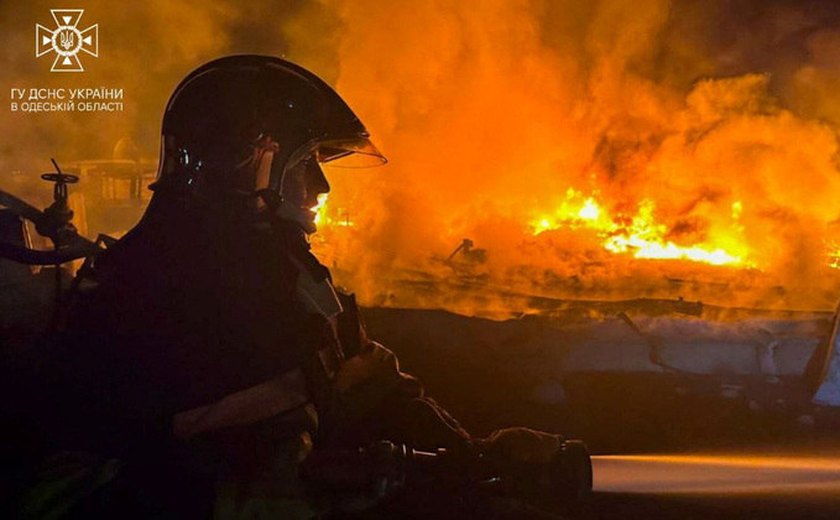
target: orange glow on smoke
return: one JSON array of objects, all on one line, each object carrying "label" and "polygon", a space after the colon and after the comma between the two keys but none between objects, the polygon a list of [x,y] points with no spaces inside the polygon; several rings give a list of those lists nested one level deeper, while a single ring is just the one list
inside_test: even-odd
[{"label": "orange glow on smoke", "polygon": [[[357,291],[361,300],[399,305],[441,307],[472,313],[473,302],[460,301],[447,285],[503,288],[508,293],[555,298],[616,299],[650,297],[697,299],[710,304],[788,308],[833,308],[840,291],[840,249],[825,247],[840,231],[840,173],[836,159],[840,145],[840,108],[831,90],[840,38],[815,38],[803,43],[810,54],[784,69],[799,71],[784,78],[752,61],[716,70],[718,53],[706,54],[686,32],[701,23],[703,36],[721,29],[713,16],[698,20],[700,9],[688,15],[665,0],[572,2],[566,1],[531,4],[491,1],[478,8],[455,3],[442,9],[436,2],[385,3],[364,0],[345,5],[336,87],[368,127],[375,143],[391,160],[384,168],[359,174],[330,176],[335,204],[351,209],[358,233],[326,232],[324,248],[341,272],[336,279]],[[467,238],[481,254],[450,253]],[[474,299],[476,308],[492,298],[487,290]],[[784,27],[780,13],[766,15]],[[508,300],[486,304],[513,307]]]},{"label": "orange glow on smoke", "polygon": [[[159,144],[158,115],[178,81],[200,64],[228,53],[280,54],[323,77],[354,110],[389,161],[385,167],[351,171],[324,165],[332,191],[318,203],[313,249],[334,271],[335,282],[357,293],[362,304],[441,308],[467,313],[531,310],[529,297],[571,299],[684,298],[707,304],[833,310],[840,295],[840,114],[840,33],[836,21],[808,5],[751,2],[749,20],[733,11],[736,1],[580,0],[467,2],[348,0],[305,2],[278,15],[272,1],[224,2],[210,12],[197,0],[174,3],[155,0],[97,11],[102,26],[125,27],[121,38],[110,42],[112,59],[100,58],[82,79],[45,74],[42,67],[19,68],[17,51],[0,58],[7,70],[16,70],[15,87],[63,88],[91,83],[126,89],[126,112],[42,115],[9,113],[4,130],[22,138],[0,153],[0,186],[44,207],[50,194],[39,185],[27,191],[14,183],[49,168],[48,156],[64,162],[112,156],[123,137],[136,141],[139,156],[156,158]],[[24,21],[44,14],[10,5],[0,7],[6,18]],[[88,211],[91,238],[109,222]],[[156,62],[155,75],[135,74],[150,58]],[[184,36],[173,43],[172,30]],[[147,42],[138,54],[137,39]]]}]

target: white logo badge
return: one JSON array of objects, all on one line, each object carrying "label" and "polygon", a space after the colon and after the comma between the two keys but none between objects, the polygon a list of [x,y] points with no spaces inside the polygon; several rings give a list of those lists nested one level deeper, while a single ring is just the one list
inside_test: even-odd
[{"label": "white logo badge", "polygon": [[51,13],[57,27],[53,30],[36,23],[35,39],[36,37],[35,56],[40,57],[52,51],[57,55],[50,70],[54,72],[84,72],[83,66],[77,55],[81,50],[92,56],[98,57],[98,23],[82,30],[77,27],[84,12],[84,9],[51,9]]}]

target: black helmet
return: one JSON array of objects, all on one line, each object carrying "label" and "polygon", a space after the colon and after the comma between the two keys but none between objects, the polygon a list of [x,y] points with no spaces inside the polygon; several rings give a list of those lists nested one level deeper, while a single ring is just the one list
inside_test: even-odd
[{"label": "black helmet", "polygon": [[250,188],[237,180],[236,169],[267,141],[275,147],[268,188],[280,192],[286,169],[303,159],[314,156],[321,163],[335,161],[336,165],[354,167],[383,164],[387,161],[369,140],[369,134],[359,119],[335,91],[316,75],[297,65],[276,57],[255,55],[236,55],[215,60],[196,69],[180,83],[169,100],[163,117],[161,162],[158,178],[151,188],[157,192],[192,192],[199,186],[210,186],[215,193],[248,192]]}]

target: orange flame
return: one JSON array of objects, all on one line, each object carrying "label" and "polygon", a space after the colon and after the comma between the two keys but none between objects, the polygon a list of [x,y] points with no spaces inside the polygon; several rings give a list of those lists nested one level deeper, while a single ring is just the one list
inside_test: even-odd
[{"label": "orange flame", "polygon": [[753,263],[749,261],[747,247],[738,244],[737,238],[742,230],[738,222],[743,204],[737,200],[732,206],[732,221],[731,236],[716,236],[701,244],[679,245],[666,238],[670,231],[666,225],[657,223],[654,215],[655,203],[648,198],[639,202],[637,212],[629,221],[611,216],[592,196],[584,198],[580,192],[570,188],[566,191],[566,198],[552,215],[542,215],[530,223],[535,235],[560,227],[583,228],[597,231],[603,240],[602,245],[604,249],[617,254],[631,253],[635,258],[687,260],[715,265],[727,265],[741,267],[754,267]]},{"label": "orange flame", "polygon": [[828,255],[829,261],[828,266],[834,269],[840,269],[840,245],[834,242],[833,242],[828,245],[829,251]]},{"label": "orange flame", "polygon": [[317,225],[323,225],[326,221],[325,212],[326,204],[328,197],[328,193],[323,193],[318,195],[317,200],[317,204],[310,209],[315,213],[314,223]]}]

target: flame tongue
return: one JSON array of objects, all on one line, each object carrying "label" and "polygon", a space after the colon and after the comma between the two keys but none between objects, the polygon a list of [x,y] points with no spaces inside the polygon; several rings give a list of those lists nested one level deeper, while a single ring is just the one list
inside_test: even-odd
[{"label": "flame tongue", "polygon": [[317,226],[324,227],[353,227],[355,223],[351,220],[347,211],[340,208],[335,209],[327,205],[328,198],[328,194],[323,193],[318,195],[318,201],[316,205],[310,209],[315,215],[314,222]]},{"label": "flame tongue", "polygon": [[315,213],[314,222],[317,225],[323,225],[326,220],[325,214],[326,210],[326,205],[328,197],[328,193],[323,193],[318,195],[317,204],[309,210]]},{"label": "flame tongue", "polygon": [[[566,192],[566,198],[552,215],[540,216],[530,224],[535,235],[561,227],[590,229],[596,231],[603,239],[602,248],[617,254],[632,254],[635,258],[687,260],[715,265],[728,265],[742,267],[754,267],[754,263],[748,262],[745,247],[740,251],[729,250],[716,245],[713,239],[700,244],[680,245],[666,238],[671,230],[665,225],[657,222],[654,215],[655,203],[649,199],[642,200],[635,215],[630,220],[613,217],[592,197],[583,198],[583,194],[571,188]],[[743,206],[737,201],[733,206],[732,219],[733,217],[732,233],[737,235],[741,228],[736,224]],[[725,241],[726,237],[722,237],[720,241]]]}]

